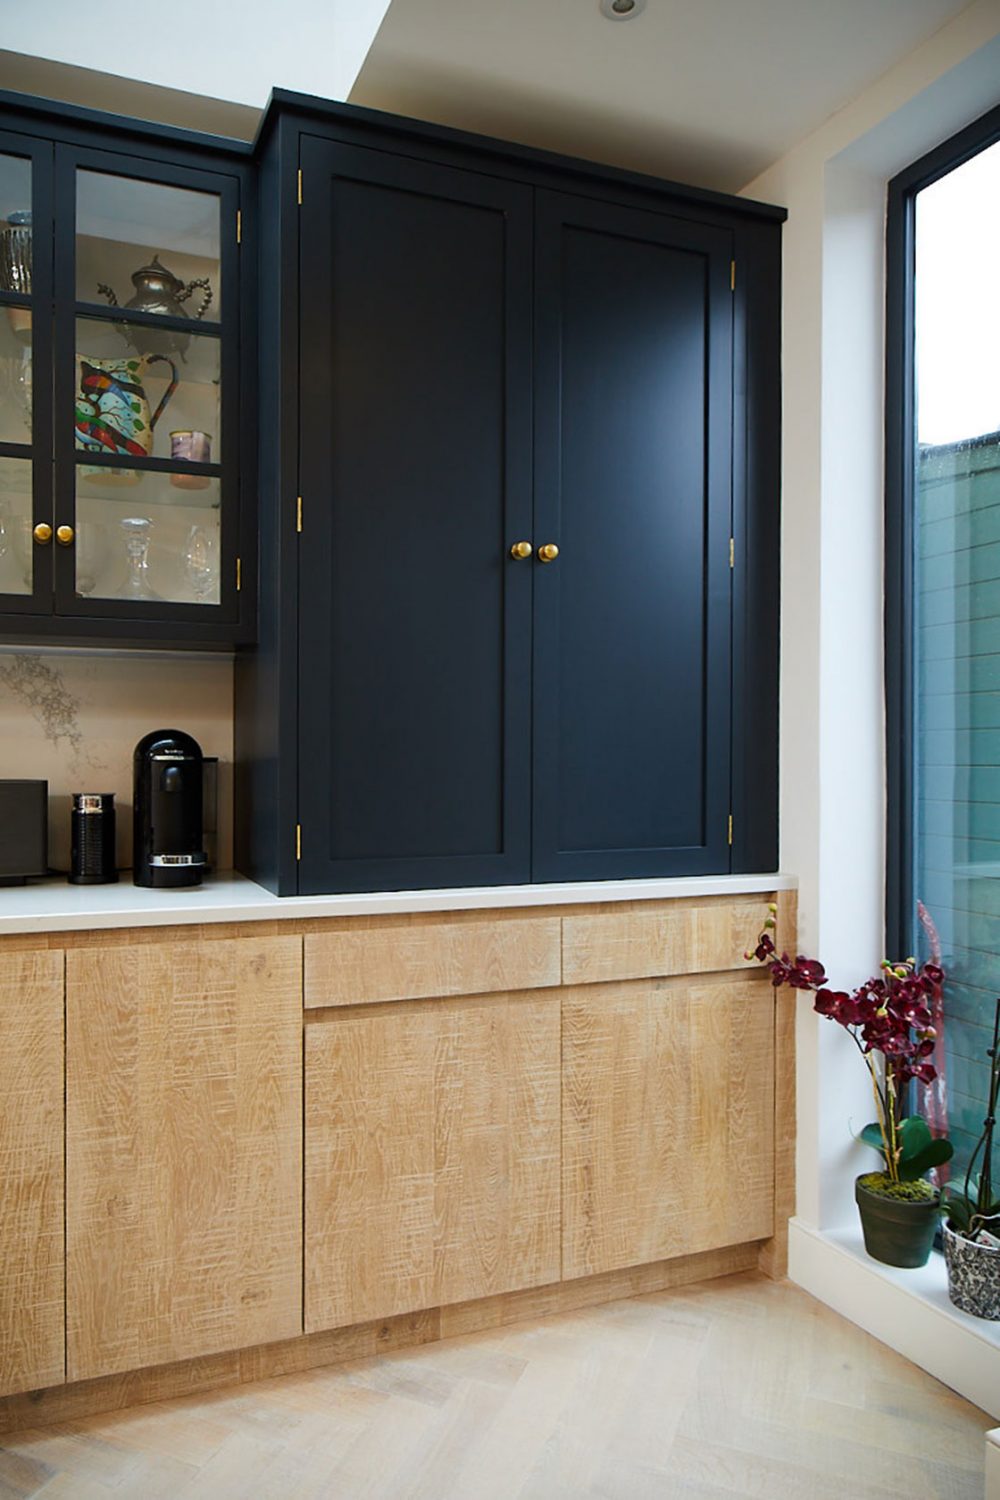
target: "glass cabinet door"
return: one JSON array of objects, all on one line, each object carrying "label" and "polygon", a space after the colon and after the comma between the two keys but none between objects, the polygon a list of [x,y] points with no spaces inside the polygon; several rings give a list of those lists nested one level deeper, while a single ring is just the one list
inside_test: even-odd
[{"label": "glass cabinet door", "polygon": [[97,153],[67,153],[57,181],[72,196],[75,233],[59,269],[61,286],[71,281],[73,297],[57,331],[57,455],[61,454],[56,539],[59,612],[164,619],[201,611],[207,617],[236,606],[235,505],[225,503],[227,486],[234,491],[238,467],[234,410],[237,334],[231,253],[235,248],[235,183],[215,191],[135,176],[97,163]]},{"label": "glass cabinet door", "polygon": [[33,339],[34,308],[39,269],[44,283],[47,268],[38,268],[33,233],[33,164],[30,156],[4,151],[0,136],[0,595],[5,596],[5,607],[29,608],[42,582],[51,577],[48,546],[52,533],[51,525],[35,534],[36,512],[44,513],[47,495],[37,496],[39,470],[33,460],[33,435],[37,413],[33,387],[38,352]]}]

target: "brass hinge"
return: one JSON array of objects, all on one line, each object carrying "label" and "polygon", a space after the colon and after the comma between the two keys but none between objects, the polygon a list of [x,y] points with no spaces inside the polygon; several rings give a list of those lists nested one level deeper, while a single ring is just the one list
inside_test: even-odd
[{"label": "brass hinge", "polygon": [[735,564],[735,544],[734,537],[731,536],[729,540],[729,565],[732,570]]},{"label": "brass hinge", "polygon": [[301,824],[297,823],[296,826],[296,861],[301,862]]},{"label": "brass hinge", "polygon": [[241,236],[242,218],[241,211],[237,209],[236,218],[236,241],[239,246],[241,243]]},{"label": "brass hinge", "polygon": [[298,533],[301,533],[303,529],[303,517],[302,496],[297,496],[297,520],[296,529]]},{"label": "brass hinge", "polygon": [[731,847],[733,843],[733,816],[730,812],[728,819],[728,843]]},{"label": "brass hinge", "polygon": [[734,258],[731,262],[731,291],[735,292],[736,278],[736,262]]},{"label": "brass hinge", "polygon": [[237,592],[241,591],[241,558],[237,556],[236,563],[236,590]]},{"label": "brass hinge", "polygon": [[299,167],[297,177],[297,197],[298,205],[301,206],[303,201],[303,173],[301,168]]}]

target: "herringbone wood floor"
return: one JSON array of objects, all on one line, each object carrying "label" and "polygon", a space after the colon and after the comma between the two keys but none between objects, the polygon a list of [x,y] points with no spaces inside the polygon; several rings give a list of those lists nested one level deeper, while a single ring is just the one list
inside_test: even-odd
[{"label": "herringbone wood floor", "polygon": [[364,1361],[16,1435],[0,1451],[0,1496],[79,1500],[383,1500],[730,1500],[735,1496],[781,1500],[982,1500],[985,1432],[991,1419],[790,1284],[748,1274],[474,1335]]}]

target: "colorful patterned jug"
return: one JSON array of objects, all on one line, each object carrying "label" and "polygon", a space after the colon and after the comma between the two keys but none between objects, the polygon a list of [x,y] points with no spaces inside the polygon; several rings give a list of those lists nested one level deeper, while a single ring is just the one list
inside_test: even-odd
[{"label": "colorful patterned jug", "polygon": [[[165,354],[93,359],[78,355],[79,379],[75,418],[77,448],[96,453],[121,455],[138,458],[151,456],[155,426],[177,388],[178,378],[176,366]],[[166,363],[170,368],[171,380],[152,417],[143,382],[148,368],[155,363]],[[96,477],[102,471],[94,470],[89,477]]]}]

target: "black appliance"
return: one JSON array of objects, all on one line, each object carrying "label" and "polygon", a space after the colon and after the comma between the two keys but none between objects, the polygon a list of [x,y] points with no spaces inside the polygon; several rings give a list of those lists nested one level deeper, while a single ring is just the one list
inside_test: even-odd
[{"label": "black appliance", "polygon": [[71,868],[69,876],[70,883],[84,884],[113,883],[119,879],[116,861],[116,814],[114,793],[74,793],[71,817]]},{"label": "black appliance", "polygon": [[0,780],[0,885],[24,884],[28,878],[46,876],[48,872],[48,785],[47,780]]},{"label": "black appliance", "polygon": [[171,729],[161,729],[148,734],[136,745],[133,761],[133,883],[138,886],[163,888],[200,885],[207,862],[203,844],[203,757],[199,745],[189,734]]}]

